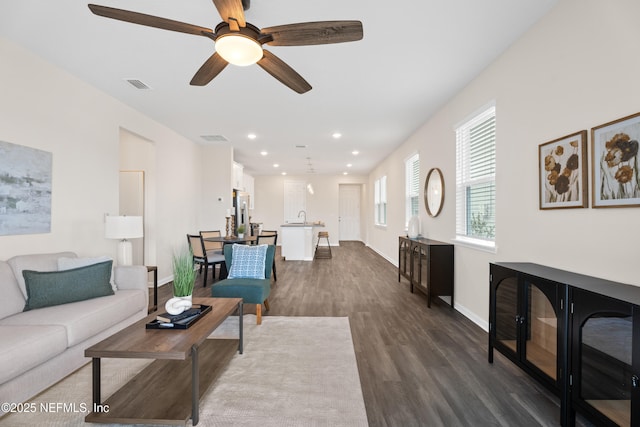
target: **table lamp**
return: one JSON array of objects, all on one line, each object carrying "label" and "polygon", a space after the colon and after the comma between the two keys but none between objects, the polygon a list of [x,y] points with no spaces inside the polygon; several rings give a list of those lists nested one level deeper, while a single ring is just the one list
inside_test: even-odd
[{"label": "table lamp", "polygon": [[117,260],[117,265],[132,265],[133,259],[132,243],[128,239],[139,238],[143,237],[143,220],[142,216],[107,216],[105,226],[105,237],[111,239],[121,239],[118,245]]}]

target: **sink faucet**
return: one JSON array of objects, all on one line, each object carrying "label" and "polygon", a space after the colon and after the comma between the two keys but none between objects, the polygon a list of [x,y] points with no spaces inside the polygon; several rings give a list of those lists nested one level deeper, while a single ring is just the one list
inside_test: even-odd
[{"label": "sink faucet", "polygon": [[300,218],[301,214],[305,214],[303,216],[303,223],[306,224],[306,215],[307,217],[306,211],[302,210],[298,212],[298,218]]}]

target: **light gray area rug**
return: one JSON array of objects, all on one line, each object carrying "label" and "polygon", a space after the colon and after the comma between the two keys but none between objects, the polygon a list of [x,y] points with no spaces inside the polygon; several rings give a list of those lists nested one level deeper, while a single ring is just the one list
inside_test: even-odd
[{"label": "light gray area rug", "polygon": [[[245,315],[244,319],[245,335],[244,355],[236,354],[222,375],[203,397],[200,404],[200,426],[259,426],[263,427],[310,426],[368,426],[348,318],[310,317],[288,317],[264,316],[262,326],[255,325],[255,315]],[[91,407],[91,368],[90,363],[33,399],[37,409],[35,413],[14,413],[0,419],[0,426],[20,427],[25,426],[85,426],[83,407]],[[102,359],[103,399],[111,394],[150,362],[146,360]],[[212,338],[237,337],[237,318],[231,317],[212,334]],[[42,403],[50,408],[52,404],[68,404],[59,413],[45,413],[40,410]]]}]

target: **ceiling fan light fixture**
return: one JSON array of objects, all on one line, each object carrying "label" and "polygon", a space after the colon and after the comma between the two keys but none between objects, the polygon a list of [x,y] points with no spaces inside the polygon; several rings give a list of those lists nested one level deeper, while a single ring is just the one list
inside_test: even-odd
[{"label": "ceiling fan light fixture", "polygon": [[239,66],[248,66],[257,63],[263,56],[263,50],[261,45],[254,39],[238,33],[232,34],[231,33],[222,35],[216,39],[215,45],[217,53],[225,60],[231,64]]}]

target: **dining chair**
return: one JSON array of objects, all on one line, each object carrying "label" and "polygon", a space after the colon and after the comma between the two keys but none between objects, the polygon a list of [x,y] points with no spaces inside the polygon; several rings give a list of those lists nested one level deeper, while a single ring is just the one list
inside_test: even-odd
[{"label": "dining chair", "polygon": [[[278,234],[276,230],[263,230],[262,233],[257,236],[256,245],[264,244],[272,245],[276,248]],[[275,255],[272,266],[274,281],[277,281],[276,266],[275,259]]]},{"label": "dining chair", "polygon": [[199,234],[203,238],[205,249],[207,252],[212,251],[222,254],[223,244],[222,242],[212,242],[204,240],[205,239],[211,237],[221,237],[221,230],[211,230],[209,231],[200,231]]},{"label": "dining chair", "polygon": [[223,275],[223,267],[226,273],[225,259],[222,253],[207,252],[205,249],[204,240],[200,234],[193,235],[191,234],[187,234],[188,243],[193,255],[194,264],[199,264],[199,274],[202,274],[202,267],[204,266],[205,273],[204,271],[203,287],[206,287],[209,266],[212,266],[212,281],[215,281],[215,268],[219,263],[221,270],[220,275]]}]

